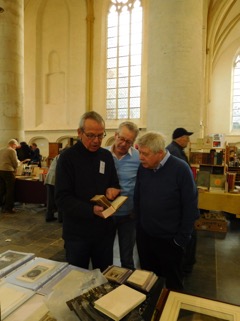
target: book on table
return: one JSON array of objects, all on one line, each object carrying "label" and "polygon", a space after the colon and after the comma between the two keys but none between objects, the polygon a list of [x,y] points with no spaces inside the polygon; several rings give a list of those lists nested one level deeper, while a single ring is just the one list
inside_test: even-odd
[{"label": "book on table", "polygon": [[110,265],[104,272],[103,270],[103,275],[109,280],[107,281],[115,282],[119,284],[126,284],[138,290],[146,292],[149,292],[158,279],[157,275],[154,272],[150,271],[137,269],[133,271],[133,270],[122,267],[114,266],[116,265]]},{"label": "book on table", "polygon": [[101,312],[116,321],[120,320],[139,305],[146,300],[146,295],[123,284],[110,292],[104,295],[100,298],[94,302],[94,307]]},{"label": "book on table", "polygon": [[92,199],[91,197],[91,202],[93,202],[104,208],[104,211],[102,212],[105,218],[106,218],[114,214],[123,204],[126,201],[128,197],[126,196],[121,195],[117,197],[114,201],[109,201],[106,197],[105,195],[95,195]]}]

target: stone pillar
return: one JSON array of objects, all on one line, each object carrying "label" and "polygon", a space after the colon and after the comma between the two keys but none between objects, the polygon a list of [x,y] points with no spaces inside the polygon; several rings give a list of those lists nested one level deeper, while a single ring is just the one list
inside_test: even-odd
[{"label": "stone pillar", "polygon": [[147,114],[147,129],[161,131],[166,135],[169,142],[173,130],[178,127],[184,127],[194,132],[197,138],[201,136],[201,122],[203,103],[203,80],[204,76],[203,59],[204,55],[203,46],[203,5],[202,0],[152,0],[149,2],[148,31],[148,63]]},{"label": "stone pillar", "polygon": [[0,77],[0,148],[5,146],[8,140],[12,138],[23,139],[23,123],[22,119],[23,115],[23,103],[24,81],[24,33],[23,35],[24,29],[24,0],[0,0],[0,8],[2,8],[0,15]]}]

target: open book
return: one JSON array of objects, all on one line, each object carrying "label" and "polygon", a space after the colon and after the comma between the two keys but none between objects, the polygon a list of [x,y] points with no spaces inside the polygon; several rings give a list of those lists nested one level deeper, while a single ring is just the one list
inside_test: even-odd
[{"label": "open book", "polygon": [[116,321],[121,320],[125,316],[131,311],[139,305],[146,299],[146,295],[131,288],[125,285],[120,285],[120,286],[108,293],[103,296],[94,302],[94,307],[111,318]]},{"label": "open book", "polygon": [[90,200],[93,202],[104,208],[104,211],[102,212],[105,218],[106,218],[114,214],[120,206],[122,206],[125,201],[126,201],[128,197],[126,196],[121,195],[119,196],[113,201],[112,202],[107,199],[105,195],[96,195]]}]

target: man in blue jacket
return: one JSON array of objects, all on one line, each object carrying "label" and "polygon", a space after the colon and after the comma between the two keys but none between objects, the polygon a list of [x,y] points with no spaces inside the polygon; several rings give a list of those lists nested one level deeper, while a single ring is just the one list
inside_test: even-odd
[{"label": "man in blue jacket", "polygon": [[165,140],[162,134],[155,132],[149,132],[139,138],[138,145],[141,164],[137,176],[134,198],[135,208],[137,219],[137,244],[141,268],[153,271],[158,275],[166,278],[166,287],[170,289],[183,290],[182,262],[184,257],[184,250],[190,239],[194,226],[195,220],[199,217],[198,202],[198,194],[191,170],[187,163],[180,159],[175,157],[165,150]]}]

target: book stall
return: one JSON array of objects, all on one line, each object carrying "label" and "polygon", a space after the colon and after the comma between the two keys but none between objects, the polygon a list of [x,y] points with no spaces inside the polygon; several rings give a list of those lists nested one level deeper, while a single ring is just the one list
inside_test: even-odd
[{"label": "book stall", "polygon": [[13,251],[6,251],[0,255],[0,267],[1,275],[0,286],[1,320],[8,321],[103,321],[119,320],[126,321],[162,321],[193,320],[192,317],[198,317],[200,321],[209,318],[219,318],[219,320],[240,320],[240,306],[220,302],[191,295],[168,290],[164,286],[164,282],[152,272],[138,269],[131,270],[117,266],[109,266],[102,274],[99,269],[87,270],[62,262],[37,257],[32,253],[28,253]]}]

